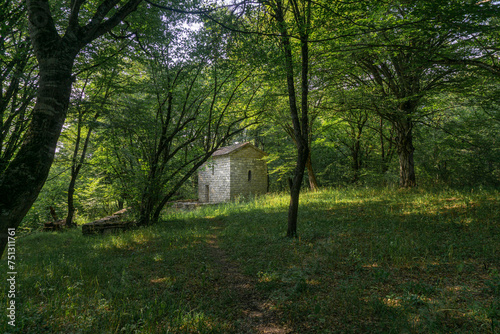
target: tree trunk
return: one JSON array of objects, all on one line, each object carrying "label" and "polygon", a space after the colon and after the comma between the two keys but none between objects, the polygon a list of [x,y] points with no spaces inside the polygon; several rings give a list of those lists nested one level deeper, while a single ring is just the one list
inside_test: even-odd
[{"label": "tree trunk", "polygon": [[359,181],[359,176],[361,168],[361,148],[360,139],[358,135],[357,135],[354,142],[352,150],[352,160],[353,175],[352,182],[355,183]]},{"label": "tree trunk", "polygon": [[[36,103],[32,113],[32,119],[23,143],[16,156],[0,177],[0,257],[4,250],[8,239],[8,228],[17,228],[37,197],[48,175],[55,154],[57,142],[67,113],[73,79],[72,70],[76,56],[82,48],[93,40],[103,35],[115,27],[128,15],[136,9],[141,0],[130,0],[117,7],[117,3],[110,1],[102,2],[86,27],[80,27],[78,23],[82,2],[71,2],[71,8],[64,8],[69,14],[67,29],[62,29],[64,36],[60,36],[52,17],[49,0],[26,0],[30,36],[39,67],[39,78]],[[112,15],[107,14],[113,10]]]},{"label": "tree trunk", "polygon": [[7,233],[9,228],[17,228],[37,197],[46,180],[55,154],[57,142],[65,120],[70,97],[72,82],[72,69],[74,60],[80,49],[79,42],[76,38],[61,38],[58,34],[51,16],[48,1],[27,1],[30,35],[39,67],[39,77],[36,101],[32,114],[32,118],[24,140],[16,156],[0,177],[0,257],[3,252],[7,243]]},{"label": "tree trunk", "polygon": [[76,175],[74,178],[73,174],[68,187],[67,206],[68,214],[67,212],[66,222],[66,226],[69,227],[76,227],[76,225],[73,221],[74,214],[75,210],[74,203],[74,195],[76,179]]},{"label": "tree trunk", "polygon": [[7,241],[7,232],[9,228],[17,228],[37,197],[48,175],[55,153],[57,143],[67,112],[71,89],[72,81],[71,75],[73,62],[76,52],[69,52],[64,54],[39,59],[39,86],[36,103],[33,111],[31,123],[22,146],[14,159],[0,177],[0,255],[4,251]]},{"label": "tree trunk", "polygon": [[[311,191],[317,191],[319,188],[317,181],[312,164],[311,157],[311,148],[310,150],[311,144],[309,140],[308,142],[309,152],[307,157],[306,166],[308,174],[309,187]],[[297,140],[295,137],[295,133],[294,129],[287,124],[283,127],[287,133],[291,138],[296,146],[297,150],[299,149],[298,147]]]},{"label": "tree trunk", "polygon": [[151,224],[151,220],[150,219],[152,211],[151,204],[149,203],[141,203],[139,218],[137,222],[137,226],[147,226]]},{"label": "tree trunk", "polygon": [[293,178],[290,183],[290,201],[288,215],[288,222],[287,237],[297,237],[297,226],[298,214],[299,200],[300,190],[305,170],[306,163],[308,154],[303,151],[307,152],[308,148],[301,146],[298,149],[297,161],[295,169]]},{"label": "tree trunk", "polygon": [[295,87],[294,68],[293,63],[292,48],[286,22],[284,16],[284,10],[282,1],[277,1],[274,10],[275,18],[279,26],[281,38],[281,44],[283,48],[284,61],[291,120],[292,121],[297,150],[297,163],[294,171],[294,175],[290,185],[290,202],[288,216],[288,222],[287,237],[297,237],[297,223],[300,191],[309,152],[308,140],[309,136],[308,126],[309,122],[308,111],[308,96],[309,88],[308,75],[309,63],[308,25],[310,21],[310,7],[307,8],[307,12],[302,16],[297,7],[292,7],[297,19],[301,20],[299,32],[301,39],[300,49],[301,53],[301,113],[300,118],[297,102]]},{"label": "tree trunk", "polygon": [[385,142],[383,131],[383,120],[381,117],[379,123],[380,124],[379,129],[380,148],[381,150],[381,159],[380,172],[381,174],[385,174],[388,170],[388,162],[386,158],[386,154],[384,142]]},{"label": "tree trunk", "polygon": [[313,168],[311,160],[311,153],[309,149],[308,159],[307,157],[306,166],[307,170],[310,189],[312,191],[317,191],[319,188],[315,174]]},{"label": "tree trunk", "polygon": [[[72,162],[71,173],[71,179],[68,187],[67,208],[68,212],[66,220],[66,227],[76,227],[77,225],[73,221],[74,214],[75,210],[74,203],[74,195],[76,182],[82,167],[86,158],[86,154],[90,140],[92,132],[92,127],[89,128],[86,135],[80,157],[77,162],[77,157],[80,145],[81,137],[81,132],[83,120],[83,116],[80,112],[78,123],[77,137],[74,150]],[[94,117],[94,121],[98,121],[97,120],[99,116],[99,112],[97,112]],[[104,105],[104,103],[101,103],[101,109]],[[107,90],[106,97],[109,91]]]},{"label": "tree trunk", "polygon": [[397,135],[396,141],[398,156],[399,156],[400,172],[399,183],[401,188],[408,188],[416,186],[416,180],[413,155],[414,151],[414,147],[412,143],[412,125],[413,125],[411,121],[403,121],[395,124]]},{"label": "tree trunk", "polygon": [[158,196],[154,195],[157,193],[152,181],[148,180],[149,185],[143,191],[140,205],[139,214],[139,218],[136,226],[147,226],[153,223],[151,220],[155,205],[158,201],[154,199]]}]

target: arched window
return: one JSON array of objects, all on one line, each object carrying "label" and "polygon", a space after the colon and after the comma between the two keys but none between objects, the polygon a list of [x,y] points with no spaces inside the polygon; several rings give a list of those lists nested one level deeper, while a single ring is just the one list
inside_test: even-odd
[{"label": "arched window", "polygon": [[252,177],[251,173],[251,170],[249,170],[248,173],[248,181],[251,181],[251,175]]}]

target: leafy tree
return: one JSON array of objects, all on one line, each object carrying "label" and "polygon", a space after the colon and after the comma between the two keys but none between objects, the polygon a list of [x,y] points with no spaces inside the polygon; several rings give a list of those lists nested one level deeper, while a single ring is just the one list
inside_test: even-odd
[{"label": "leafy tree", "polygon": [[[287,85],[290,116],[292,121],[294,139],[297,149],[297,159],[293,177],[290,181],[290,190],[291,196],[288,217],[287,237],[297,237],[297,223],[300,189],[309,152],[309,102],[308,98],[309,92],[309,39],[311,32],[312,8],[312,1],[293,0],[289,1],[276,0],[274,1],[263,1],[261,4],[265,5],[279,35],[283,58],[284,72]],[[296,89],[293,50],[297,46],[300,51],[300,101],[298,98]],[[300,41],[299,46],[292,45],[291,36],[292,32],[296,32]]]},{"label": "leafy tree", "polygon": [[0,177],[0,249],[2,253],[6,246],[8,229],[17,227],[35,200],[46,179],[53,160],[57,142],[67,113],[73,79],[73,67],[76,56],[83,48],[94,40],[107,33],[122,22],[122,20],[136,9],[141,0],[130,0],[120,5],[115,1],[104,1],[100,3],[87,3],[83,0],[77,0],[59,8],[61,14],[56,20],[52,13],[53,9],[47,0],[27,0],[26,5],[28,16],[30,37],[39,67],[39,77],[36,102],[32,114],[31,121],[24,140],[15,157],[9,164]]},{"label": "leafy tree", "polygon": [[260,87],[258,83],[251,80],[252,70],[226,59],[230,42],[221,38],[220,34],[188,31],[178,32],[183,21],[163,19],[164,30],[143,37],[141,46],[147,57],[138,60],[134,67],[138,71],[135,75],[142,78],[136,82],[133,93],[123,95],[118,101],[121,111],[118,115],[110,115],[111,123],[109,133],[113,141],[128,141],[128,145],[116,143],[114,153],[117,159],[116,174],[130,174],[128,181],[133,185],[133,201],[137,203],[139,213],[138,225],[147,225],[158,222],[163,206],[178,193],[180,188],[212,154],[217,149],[254,122],[245,120],[257,116],[258,112],[253,108],[252,103]]},{"label": "leafy tree", "polygon": [[90,140],[101,115],[105,113],[111,97],[116,89],[113,84],[113,80],[117,75],[116,71],[111,71],[103,74],[101,77],[96,76],[92,79],[90,73],[87,77],[81,88],[77,90],[79,96],[73,101],[74,109],[76,109],[76,121],[74,125],[75,128],[73,153],[71,157],[71,176],[67,192],[67,208],[66,225],[71,227],[76,225],[73,221],[75,210],[74,198],[76,183],[82,168],[86,162],[89,148]]},{"label": "leafy tree", "polygon": [[26,131],[33,106],[32,101],[34,97],[37,80],[37,65],[33,58],[33,52],[27,30],[27,21],[24,14],[26,7],[24,2],[18,2],[7,0],[2,0],[1,5],[0,20],[3,24],[0,28],[0,141],[0,174],[4,171],[17,152]]},{"label": "leafy tree", "polygon": [[468,97],[454,94],[447,94],[436,97],[436,104],[444,104],[449,107],[454,104],[452,112],[435,116],[428,120],[428,127],[422,128],[419,132],[419,146],[422,152],[421,164],[423,173],[429,183],[434,184],[456,186],[467,186],[471,187],[480,185],[489,186],[499,186],[500,156],[498,146],[499,123],[492,120],[490,116],[474,101],[468,101]]},{"label": "leafy tree", "polygon": [[438,56],[435,60],[437,63],[456,66],[480,75],[487,73],[497,78],[500,74],[500,67],[498,49],[498,45],[500,36],[499,31],[499,26],[500,4],[496,1],[471,1],[455,0],[448,3],[432,2],[427,3],[425,9],[429,15],[435,15],[436,28],[445,31],[452,31],[455,36],[453,49],[444,50],[438,51]]},{"label": "leafy tree", "polygon": [[[126,24],[121,25],[124,19],[137,9],[142,0],[131,0],[121,3],[114,0],[107,0],[96,2],[87,2],[83,0],[76,0],[69,3],[57,3],[52,5],[46,0],[27,0],[26,5],[28,16],[30,37],[39,67],[39,76],[36,102],[33,109],[31,121],[24,140],[15,157],[0,176],[0,249],[3,253],[7,240],[7,229],[17,227],[35,200],[46,179],[53,160],[57,142],[66,117],[73,80],[73,67],[78,54],[95,40],[117,28],[118,32],[126,29]],[[186,12],[186,9],[175,9],[176,12]],[[169,8],[170,13],[175,10]],[[15,29],[12,25],[8,29]]]},{"label": "leafy tree", "polygon": [[377,33],[366,34],[358,40],[361,45],[373,45],[369,48],[363,49],[351,54],[352,64],[361,70],[357,72],[351,70],[349,75],[352,79],[351,84],[352,89],[364,89],[365,95],[371,97],[364,107],[372,110],[392,124],[395,131],[395,143],[399,157],[400,171],[400,187],[412,187],[416,185],[413,134],[414,128],[422,118],[435,111],[424,107],[425,98],[459,81],[456,69],[436,64],[435,60],[440,51],[448,50],[456,37],[453,32],[444,32],[440,30],[429,30],[430,24],[417,24],[402,28],[393,28],[401,21],[409,22],[427,19],[428,12],[422,13],[418,5],[410,5],[403,3],[391,3],[387,8],[383,8],[381,14],[386,15],[386,23],[392,28]]},{"label": "leafy tree", "polygon": [[[314,17],[313,12],[316,8],[311,0],[292,0],[288,1],[278,0],[262,0],[257,3],[244,3],[248,5],[244,11],[234,10],[232,15],[222,19],[211,17],[215,22],[228,29],[248,34],[271,37],[279,46],[281,67],[278,72],[286,82],[289,114],[293,131],[293,140],[296,144],[297,152],[296,163],[292,178],[289,179],[290,195],[290,203],[289,207],[287,237],[297,237],[297,222],[299,198],[304,173],[309,155],[309,109],[310,57],[309,53],[310,45],[309,40],[313,31],[312,24]],[[298,80],[300,84],[300,91],[296,88]],[[243,16],[243,21],[235,19]],[[259,47],[257,51],[263,51]]]}]

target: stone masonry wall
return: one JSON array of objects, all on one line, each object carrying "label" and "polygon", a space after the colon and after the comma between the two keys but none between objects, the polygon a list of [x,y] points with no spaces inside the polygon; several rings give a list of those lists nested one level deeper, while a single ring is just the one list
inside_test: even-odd
[{"label": "stone masonry wall", "polygon": [[222,156],[214,157],[203,165],[200,169],[198,175],[198,202],[207,203],[207,185],[209,190],[208,199],[208,203],[215,203],[229,201],[230,199],[230,155]]},{"label": "stone masonry wall", "polygon": [[[230,178],[231,182],[231,187],[230,198],[233,199],[239,196],[246,196],[258,194],[265,194],[267,191],[267,166],[265,161],[261,160],[262,154],[251,148],[245,148],[231,155],[231,174]],[[249,171],[250,173],[250,181],[249,178]]]},{"label": "stone masonry wall", "polygon": [[267,166],[266,162],[261,160],[264,154],[250,147],[246,147],[232,153],[213,157],[202,166],[198,172],[198,201],[202,203],[216,203],[229,201],[239,196],[246,196],[260,194],[265,194],[267,191]]}]

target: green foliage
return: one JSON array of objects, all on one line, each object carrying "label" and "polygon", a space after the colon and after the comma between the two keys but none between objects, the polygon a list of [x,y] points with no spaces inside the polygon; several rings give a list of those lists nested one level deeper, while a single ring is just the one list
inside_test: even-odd
[{"label": "green foliage", "polygon": [[[238,292],[222,283],[229,272],[213,253],[214,234],[220,248],[255,287],[262,299],[279,312],[281,322],[297,333],[334,331],[366,333],[447,333],[451,332],[494,333],[500,328],[499,293],[499,197],[500,174],[498,82],[496,50],[498,35],[497,2],[429,1],[409,2],[315,2],[310,39],[310,139],[313,165],[321,186],[358,185],[306,194],[301,201],[297,241],[283,237],[289,200],[285,194],[246,199],[190,212],[169,212],[158,227],[84,239],[78,230],[60,234],[34,233],[18,238],[19,274],[18,325],[12,332],[241,333],[245,315]],[[196,181],[188,177],[216,142],[252,140],[269,154],[270,190],[285,190],[295,165],[295,145],[287,130],[287,101],[280,48],[274,37],[231,32],[205,18],[197,31],[184,25],[197,19],[165,14],[144,5],[113,32],[117,34],[135,33],[119,42],[104,38],[85,49],[74,66],[80,80],[74,86],[72,105],[49,178],[18,233],[37,231],[50,218],[48,208],[52,205],[63,219],[78,123],[84,132],[93,129],[89,151],[76,188],[77,221],[81,223],[111,213],[121,205],[154,206],[159,213],[168,199],[196,197]],[[9,161],[28,123],[35,67],[31,62],[18,94],[27,93],[18,106],[13,99],[2,105],[2,140],[14,133],[10,151],[2,145],[2,158]],[[413,123],[419,189],[397,191],[398,168],[395,127],[400,121]],[[265,34],[277,29],[257,4],[236,18],[230,10],[211,13],[224,24]],[[19,42],[2,37],[1,64],[13,63],[30,53],[23,43],[24,29]],[[57,27],[65,26],[69,13],[53,2]],[[295,38],[303,28],[287,16],[285,22]],[[81,19],[86,20],[99,3],[86,1]],[[247,116],[265,111],[261,124],[242,129],[260,119]],[[9,119],[11,109],[19,127],[4,126]],[[16,75],[2,76],[2,88]],[[109,101],[103,97],[108,87],[113,93]],[[233,136],[223,137],[226,129],[234,129]],[[301,40],[291,38],[294,50]],[[293,53],[294,66],[301,57]],[[0,297],[7,291],[2,281]],[[94,112],[102,114],[92,121]]]},{"label": "green foliage", "polygon": [[[497,4],[489,2],[480,4],[457,0],[448,2],[422,1],[417,3],[372,1],[369,5],[358,2],[311,3],[309,95],[310,139],[312,167],[321,186],[358,185],[393,185],[397,183],[399,169],[395,145],[396,133],[389,119],[394,117],[394,107],[418,97],[420,105],[411,116],[414,122],[417,181],[419,185],[438,184],[451,187],[497,187],[500,183],[498,140],[498,77],[492,68],[471,63],[466,67],[456,62],[461,59],[475,60],[485,65],[495,65],[492,48],[498,39]],[[172,176],[186,159],[200,153],[207,143],[196,141],[164,166],[165,173],[148,181],[148,173],[155,164],[153,151],[161,135],[162,121],[181,122],[180,110],[187,105],[206,109],[194,117],[192,124],[205,124],[211,112],[222,116],[221,123],[213,121],[211,127],[225,127],[251,111],[265,112],[265,117],[232,124],[237,131],[258,119],[261,123],[237,134],[234,139],[240,141],[253,141],[269,154],[270,191],[288,190],[288,181],[295,167],[295,151],[293,139],[286,132],[289,106],[284,81],[283,57],[275,33],[277,28],[263,6],[256,5],[243,8],[227,8],[210,13],[217,21],[235,29],[257,32],[253,34],[238,34],[209,19],[160,11],[152,6],[142,6],[113,30],[113,34],[128,37],[119,39],[106,35],[90,44],[80,53],[74,67],[77,80],[74,84],[71,104],[51,175],[37,202],[23,222],[24,227],[36,228],[49,218],[47,207],[53,205],[62,219],[65,213],[64,204],[77,128],[78,113],[84,111],[82,130],[93,129],[87,158],[77,183],[75,202],[80,223],[110,213],[124,204],[139,207],[148,186],[157,185],[156,194],[167,194],[187,172],[183,170]],[[24,5],[9,4],[16,9],[4,14],[5,19],[18,22],[13,34],[20,32],[19,39],[6,38],[1,57],[4,65],[18,59],[7,51],[16,46],[20,56],[30,51],[22,49],[26,23],[19,16]],[[196,183],[192,178],[173,194],[171,199],[196,197]],[[51,3],[57,27],[65,27],[69,12],[62,10],[62,2]],[[21,87],[31,94],[35,67],[29,62]],[[417,78],[424,84],[443,79],[445,86],[428,85],[423,96],[411,90]],[[362,65],[368,59],[371,65],[387,71],[379,80],[367,74]],[[178,147],[183,138],[192,138],[194,125],[176,134],[172,147]],[[85,3],[81,18],[84,22],[97,6],[97,2]],[[285,22],[293,36],[297,37],[302,26],[294,24],[290,15]],[[170,93],[173,99],[172,112],[168,117],[164,103]],[[201,7],[196,1],[184,4],[172,4],[188,10]],[[293,65],[298,65],[301,56],[296,51],[293,55]],[[299,39],[291,38],[293,49],[299,49]],[[237,92],[232,90],[248,75],[249,77]],[[3,88],[15,76],[3,77]],[[17,122],[22,134],[28,122]],[[189,82],[196,77],[188,98]],[[101,113],[96,122],[91,119],[95,112]],[[301,66],[296,66],[294,75],[298,77]],[[395,67],[403,63],[404,73]],[[479,56],[480,51],[492,57]],[[6,147],[1,154],[10,154]]]},{"label": "green foliage", "polygon": [[42,189],[39,196],[28,213],[24,218],[20,226],[20,229],[28,232],[35,230],[39,230],[43,227],[43,223],[53,220],[50,214],[49,207],[53,207],[60,219],[64,218],[64,214],[66,210],[66,200],[67,182],[69,182],[69,175],[67,170],[56,167],[51,170],[48,181]]},{"label": "green foliage", "polygon": [[38,81],[38,65],[34,56],[29,37],[25,3],[21,1],[1,1],[2,10],[0,14],[0,20],[3,24],[0,28],[0,144],[0,175],[4,172],[10,162],[16,155],[22,143],[31,118]]},{"label": "green foliage", "polygon": [[466,101],[461,101],[451,96],[445,96],[447,100],[460,103],[453,114],[439,115],[430,119],[430,126],[421,130],[418,135],[419,141],[418,147],[422,150],[418,158],[422,171],[424,183],[437,183],[457,187],[467,186],[472,187],[482,185],[488,187],[498,187],[500,183],[500,152],[497,144],[499,140],[499,129],[500,123],[496,120],[483,109],[472,105]]},{"label": "green foliage", "polygon": [[[169,27],[166,32],[163,26],[150,27],[155,33],[148,37],[142,46],[149,55],[149,59],[137,60],[136,76],[142,78],[134,83],[133,90],[116,99],[121,111],[109,117],[110,125],[105,134],[107,145],[113,149],[106,149],[108,160],[115,164],[112,173],[112,180],[118,180],[123,193],[128,195],[127,201],[139,209],[139,224],[156,223],[160,213],[166,202],[172,199],[186,197],[181,188],[218,147],[231,141],[232,137],[254,121],[248,119],[258,114],[253,99],[259,95],[260,84],[251,77],[253,70],[239,63],[228,62],[225,56],[229,42],[220,40],[212,33],[204,30],[179,32],[184,20],[177,18],[166,19]],[[161,32],[169,34],[167,39],[159,38]]]}]

